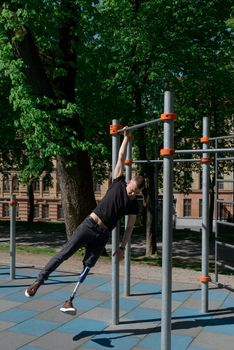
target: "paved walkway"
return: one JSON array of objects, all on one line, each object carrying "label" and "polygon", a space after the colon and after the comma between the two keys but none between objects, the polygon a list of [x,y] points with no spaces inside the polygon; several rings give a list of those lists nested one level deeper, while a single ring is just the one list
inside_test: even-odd
[{"label": "paved walkway", "polygon": [[[111,325],[111,278],[109,274],[90,274],[79,290],[79,296],[74,303],[79,310],[76,317],[60,313],[59,308],[70,294],[76,282],[77,278],[74,273],[54,272],[46,284],[42,286],[34,298],[25,298],[24,291],[37,275],[38,270],[26,266],[17,268],[17,275],[15,280],[9,281],[9,267],[5,265],[0,265],[0,348],[4,350],[20,349],[25,350],[61,350],[80,349],[89,350],[93,349],[142,350],[160,350],[161,286],[161,281],[147,281],[137,277],[132,280],[131,297],[123,297],[123,281],[121,277],[120,290],[121,294],[120,307],[120,324],[116,326]],[[210,284],[209,295],[209,314],[202,314],[200,310],[201,298],[199,284],[173,283],[172,304],[172,350],[234,350],[234,292]]]}]

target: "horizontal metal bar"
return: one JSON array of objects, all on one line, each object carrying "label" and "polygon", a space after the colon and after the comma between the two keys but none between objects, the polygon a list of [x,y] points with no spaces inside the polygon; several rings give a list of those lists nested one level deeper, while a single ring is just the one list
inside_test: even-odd
[{"label": "horizontal metal bar", "polygon": [[200,162],[200,159],[178,159],[174,158],[173,161],[176,162]]},{"label": "horizontal metal bar", "polygon": [[230,183],[234,182],[234,179],[216,179],[217,182]]},{"label": "horizontal metal bar", "polygon": [[230,204],[234,204],[234,201],[222,200],[216,200],[217,203]]},{"label": "horizontal metal bar", "polygon": [[234,157],[224,157],[220,158],[216,158],[217,161],[230,161],[234,160]]},{"label": "horizontal metal bar", "polygon": [[211,137],[210,140],[214,140],[225,139],[230,139],[234,138],[234,134],[230,134],[232,135],[221,136],[215,137]]},{"label": "horizontal metal bar", "polygon": [[205,153],[215,153],[230,152],[234,152],[234,148],[223,148],[217,149],[213,148],[215,149],[190,149],[186,150],[188,149],[182,150],[175,150],[176,155],[177,154],[190,153],[198,153],[196,154]]},{"label": "horizontal metal bar", "polygon": [[[159,118],[154,120],[153,120],[146,122],[145,122],[131,126],[126,128],[126,130],[131,131],[129,130],[134,130],[139,128],[149,126],[158,122],[163,121]],[[119,130],[118,129],[118,133],[123,132],[124,128],[123,128]]]},{"label": "horizontal metal bar", "polygon": [[[164,161],[162,160],[133,160],[133,163],[161,163]],[[174,160],[173,158],[174,162],[200,162],[200,159],[178,159],[174,158]]]},{"label": "horizontal metal bar", "polygon": [[0,201],[0,204],[9,204],[9,201]]},{"label": "horizontal metal bar", "polygon": [[230,222],[222,221],[218,220],[216,221],[218,224],[230,226],[234,226],[234,223]]},{"label": "horizontal metal bar", "polygon": [[220,241],[216,241],[216,244],[219,245],[230,248],[232,248],[233,250],[234,246],[234,245],[226,243]]},{"label": "horizontal metal bar", "polygon": [[133,163],[163,163],[163,160],[133,160]]},{"label": "horizontal metal bar", "polygon": [[224,264],[220,262],[216,261],[217,266],[218,265],[226,268],[234,271],[234,267],[230,266],[231,265]]},{"label": "horizontal metal bar", "polygon": [[234,182],[234,180],[232,179],[216,179],[217,182]]}]

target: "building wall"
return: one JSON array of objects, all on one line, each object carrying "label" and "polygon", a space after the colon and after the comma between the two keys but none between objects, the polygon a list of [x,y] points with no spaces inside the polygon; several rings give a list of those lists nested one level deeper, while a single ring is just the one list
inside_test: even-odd
[{"label": "building wall", "polygon": [[[35,221],[41,220],[48,221],[63,221],[63,218],[61,206],[61,195],[56,174],[56,170],[52,174],[52,187],[46,186],[46,173],[42,174],[35,188],[34,194],[35,212]],[[189,223],[191,219],[196,220],[193,222],[200,222],[201,216],[201,202],[202,198],[201,183],[201,177],[199,173],[194,173],[193,177],[192,194],[186,195],[174,191],[175,207],[175,214],[177,222],[183,224],[185,219]],[[18,205],[17,216],[17,220],[27,221],[29,208],[27,191],[26,187],[19,183],[17,189],[17,172],[7,173],[9,181],[8,186],[4,185],[4,175],[0,173],[0,201],[9,200],[12,193],[16,194]],[[219,190],[219,199],[233,201],[233,183],[224,182],[222,190]],[[95,196],[98,203],[100,201],[106,192],[109,186],[109,181],[105,181],[101,186],[94,184]],[[9,219],[9,213],[7,216],[7,205],[0,204],[0,219],[5,220]],[[185,215],[185,201],[189,199],[190,200],[191,206],[189,215]],[[229,210],[233,216],[233,207],[227,205],[223,207],[224,215],[228,215]],[[227,179],[232,179],[232,174],[231,174],[224,178]]]},{"label": "building wall", "polygon": [[[63,221],[62,207],[61,202],[61,194],[57,179],[56,170],[51,174],[52,178],[52,186],[48,187],[46,184],[46,173],[42,174],[34,190],[34,202],[35,206],[34,217],[34,221]],[[16,182],[18,175],[16,171],[15,173],[0,174],[0,201],[9,201],[12,194],[15,194],[18,203],[17,208],[17,220],[27,221],[29,210],[29,204],[27,190],[25,186],[19,183],[17,189]],[[102,186],[94,184],[95,195],[97,202],[103,197],[108,187],[109,183],[107,180]],[[8,220],[9,216],[8,205],[0,203],[0,220]],[[6,176],[8,176],[9,184],[10,185],[6,186]],[[4,184],[4,178],[5,180],[5,187]]]},{"label": "building wall", "polygon": [[[175,206],[177,228],[179,226],[201,226],[202,206],[202,192],[201,188],[202,186],[201,181],[202,181],[200,173],[194,173],[193,176],[192,192],[188,195],[185,195],[174,191],[174,197],[176,201],[176,208]],[[233,201],[234,199],[233,182],[224,182],[219,184],[218,197],[219,200],[228,201]],[[219,209],[219,213],[221,218],[227,220],[234,217],[234,205],[232,204],[224,203]],[[189,215],[185,215],[185,204],[186,200],[190,200],[191,207],[191,211]],[[224,180],[232,180],[234,175],[230,174],[225,176]]]}]

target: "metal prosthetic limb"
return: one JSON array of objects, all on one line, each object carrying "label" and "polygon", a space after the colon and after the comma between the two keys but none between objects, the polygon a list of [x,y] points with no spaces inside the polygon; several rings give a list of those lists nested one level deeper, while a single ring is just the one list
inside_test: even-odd
[{"label": "metal prosthetic limb", "polygon": [[75,307],[74,307],[72,302],[75,296],[80,285],[84,281],[86,277],[89,272],[90,268],[86,266],[83,270],[80,275],[77,283],[69,299],[64,303],[63,307],[60,308],[60,311],[71,315],[75,315],[77,311]]}]

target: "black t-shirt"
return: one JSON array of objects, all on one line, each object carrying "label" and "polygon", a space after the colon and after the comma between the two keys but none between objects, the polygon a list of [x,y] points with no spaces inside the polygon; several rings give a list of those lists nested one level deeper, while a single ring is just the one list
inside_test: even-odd
[{"label": "black t-shirt", "polygon": [[127,195],[125,178],[124,176],[120,176],[113,181],[110,187],[101,201],[94,210],[94,212],[111,231],[116,226],[118,221],[122,216],[132,214],[137,215],[139,210],[137,201],[136,199],[130,200]]}]

